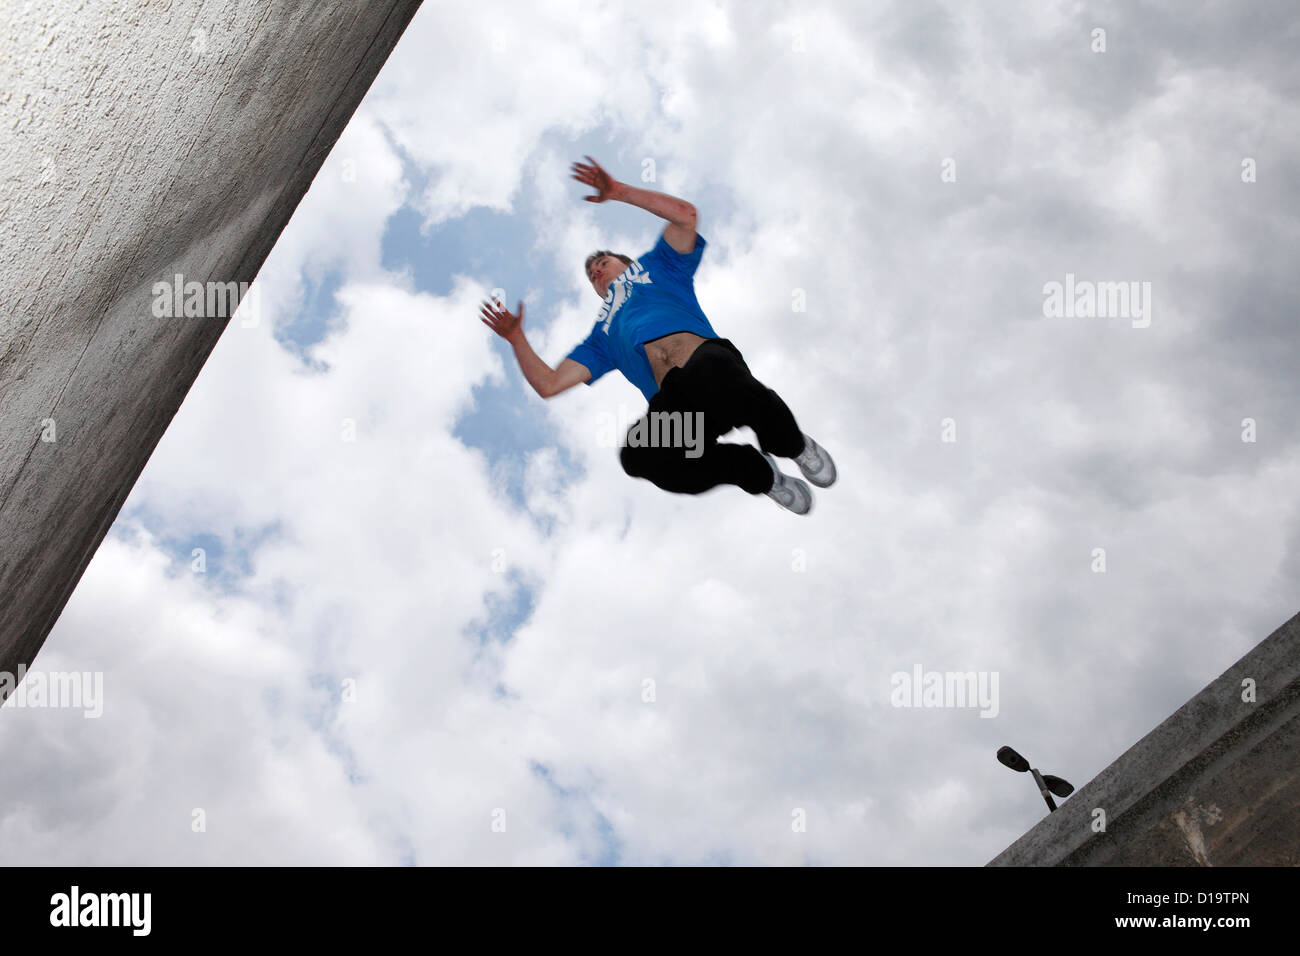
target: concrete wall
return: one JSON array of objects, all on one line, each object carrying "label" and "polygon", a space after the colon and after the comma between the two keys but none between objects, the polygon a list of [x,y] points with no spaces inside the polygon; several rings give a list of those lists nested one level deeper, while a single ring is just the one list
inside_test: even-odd
[{"label": "concrete wall", "polygon": [[6,256],[0,286],[0,672],[32,661],[229,319],[154,317],[152,284],[180,275],[201,282],[252,281],[321,164],[420,4],[418,0],[137,0],[131,2],[50,0],[6,6],[0,74],[0,243]]},{"label": "concrete wall", "polygon": [[[1147,866],[1300,866],[1300,618],[1297,614],[992,861],[989,865]],[[1094,809],[1106,811],[1106,832],[1093,832]],[[1253,681],[1255,701],[1242,699]]]}]

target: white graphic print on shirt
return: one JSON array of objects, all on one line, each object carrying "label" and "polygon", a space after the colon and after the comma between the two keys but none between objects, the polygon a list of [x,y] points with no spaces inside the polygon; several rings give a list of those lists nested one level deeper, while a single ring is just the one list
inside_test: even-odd
[{"label": "white graphic print on shirt", "polygon": [[604,322],[601,326],[603,332],[608,335],[609,326],[614,316],[630,295],[633,283],[643,284],[652,282],[648,272],[637,259],[626,270],[612,281],[610,290],[597,318],[597,322]]}]

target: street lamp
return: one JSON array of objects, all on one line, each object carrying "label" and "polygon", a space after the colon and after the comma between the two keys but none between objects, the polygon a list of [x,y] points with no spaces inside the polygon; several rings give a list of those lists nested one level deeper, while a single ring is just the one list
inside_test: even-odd
[{"label": "street lamp", "polygon": [[1032,768],[1027,760],[1009,746],[1003,746],[997,752],[997,760],[1016,772],[1031,772],[1039,790],[1051,811],[1055,811],[1057,807],[1050,794],[1065,798],[1074,792],[1074,787],[1064,779],[1050,774],[1041,775],[1037,769]]}]

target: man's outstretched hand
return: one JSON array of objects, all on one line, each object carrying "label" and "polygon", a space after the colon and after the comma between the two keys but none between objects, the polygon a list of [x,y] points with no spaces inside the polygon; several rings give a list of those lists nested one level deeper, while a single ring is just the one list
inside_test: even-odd
[{"label": "man's outstretched hand", "polygon": [[602,203],[615,197],[615,192],[621,184],[610,176],[590,155],[584,157],[590,161],[590,165],[577,162],[572,163],[573,174],[572,178],[597,190],[596,195],[583,197],[586,201],[598,203]]},{"label": "man's outstretched hand", "polygon": [[521,333],[524,313],[524,303],[520,301],[517,315],[513,314],[494,300],[484,300],[481,311],[481,321],[504,339],[510,340]]}]

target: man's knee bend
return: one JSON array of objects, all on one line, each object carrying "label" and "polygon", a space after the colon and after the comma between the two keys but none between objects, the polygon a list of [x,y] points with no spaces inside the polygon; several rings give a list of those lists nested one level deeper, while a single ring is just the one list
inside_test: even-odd
[{"label": "man's knee bend", "polygon": [[622,467],[626,474],[633,477],[642,477],[645,473],[644,449],[633,446],[625,445],[620,450],[619,456]]}]

